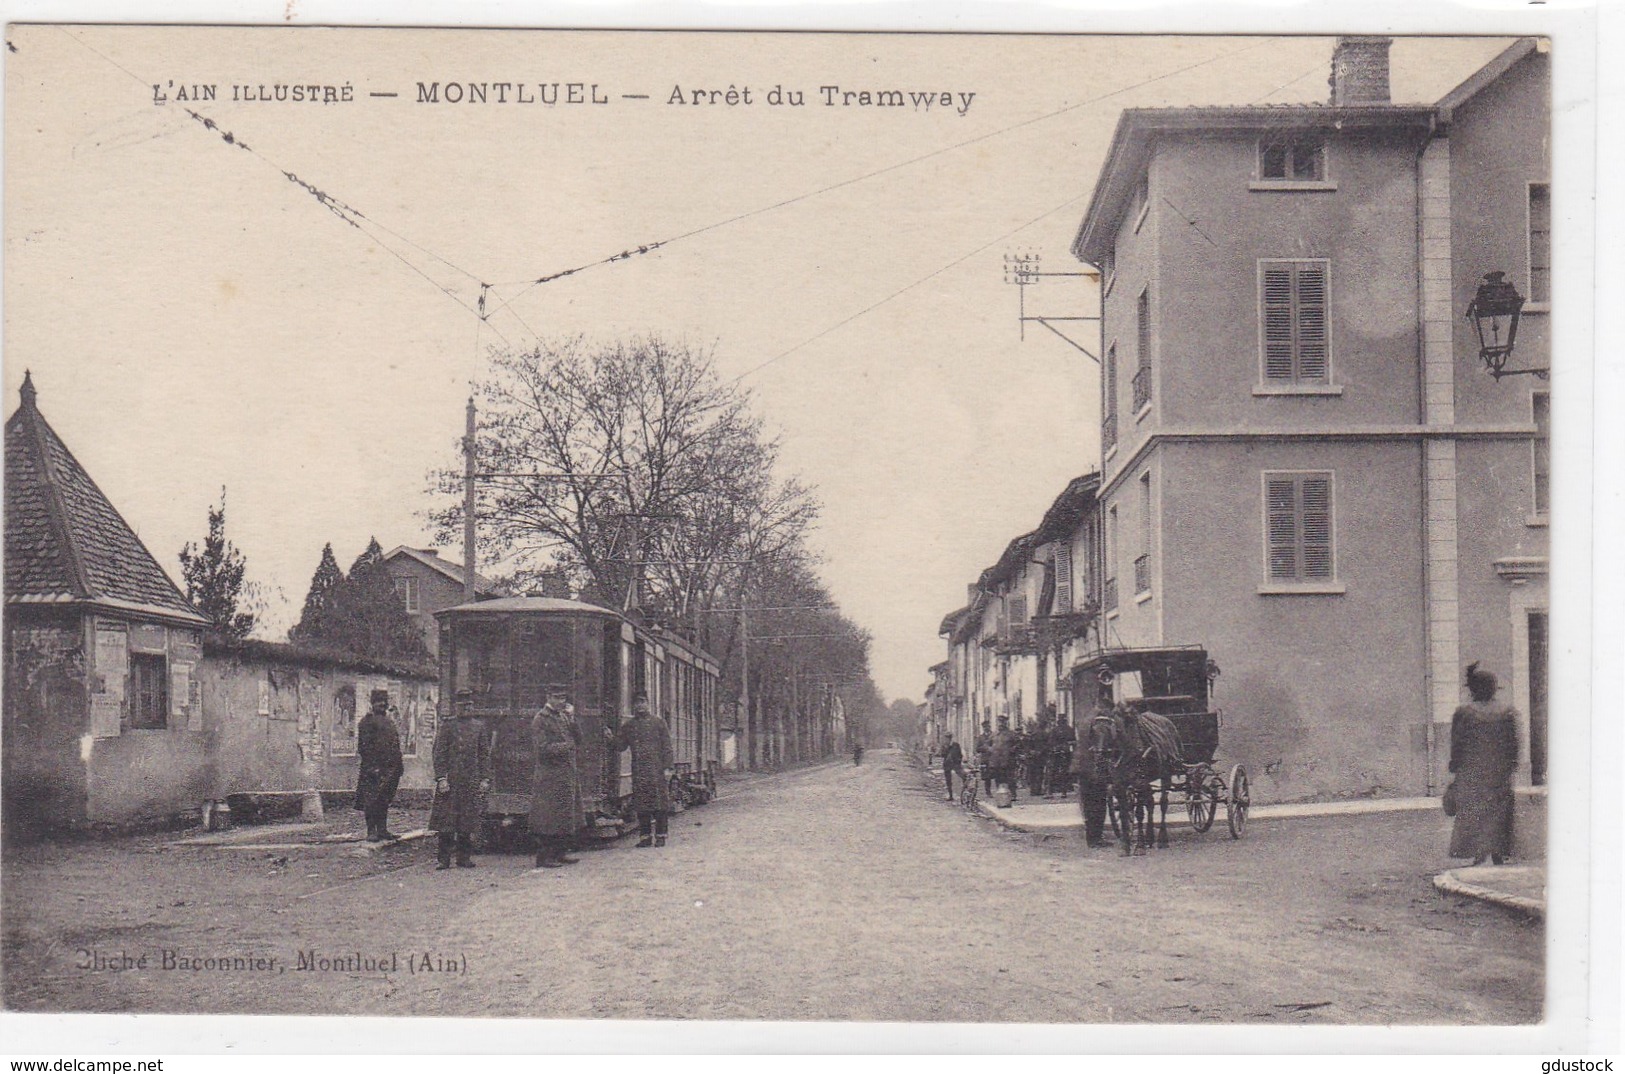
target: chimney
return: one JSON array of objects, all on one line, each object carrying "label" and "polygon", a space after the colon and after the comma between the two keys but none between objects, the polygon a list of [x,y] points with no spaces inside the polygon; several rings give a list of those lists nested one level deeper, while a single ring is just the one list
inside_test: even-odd
[{"label": "chimney", "polygon": [[1330,105],[1337,106],[1380,105],[1390,104],[1390,76],[1389,53],[1393,38],[1381,36],[1344,36],[1338,38],[1334,49],[1330,82]]},{"label": "chimney", "polygon": [[428,556],[438,558],[439,549],[436,547],[430,547],[428,548],[419,548],[414,550]]}]

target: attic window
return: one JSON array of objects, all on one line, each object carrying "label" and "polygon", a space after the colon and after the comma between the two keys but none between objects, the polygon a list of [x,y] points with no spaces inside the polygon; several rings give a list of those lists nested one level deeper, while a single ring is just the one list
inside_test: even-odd
[{"label": "attic window", "polygon": [[1325,143],[1319,138],[1305,137],[1264,142],[1260,144],[1258,172],[1259,180],[1285,182],[1320,182],[1326,179]]}]

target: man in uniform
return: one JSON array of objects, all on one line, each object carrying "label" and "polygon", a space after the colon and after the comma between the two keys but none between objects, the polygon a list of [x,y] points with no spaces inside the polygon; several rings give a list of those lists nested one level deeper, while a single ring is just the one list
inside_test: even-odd
[{"label": "man in uniform", "polygon": [[532,805],[528,823],[535,842],[535,864],[541,868],[555,868],[579,861],[567,853],[583,822],[584,814],[578,775],[580,734],[573,707],[562,689],[551,688],[546,703],[531,722],[535,761],[532,782]]},{"label": "man in uniform", "polygon": [[485,796],[490,791],[492,768],[492,741],[484,722],[472,715],[472,692],[464,689],[457,691],[450,718],[438,728],[432,751],[435,791],[428,828],[438,833],[438,870],[451,868],[454,843],[457,867],[472,868],[472,838],[482,819]]},{"label": "man in uniform", "polygon": [[397,790],[404,768],[398,731],[388,713],[389,695],[388,690],[378,689],[371,692],[369,709],[357,729],[359,769],[354,805],[356,809],[363,811],[367,826],[367,839],[370,843],[396,839],[387,829],[387,812]]},{"label": "man in uniform", "polygon": [[1071,763],[1074,751],[1074,731],[1064,715],[1058,715],[1051,730],[1050,741],[1050,762],[1049,771],[1054,774],[1053,785],[1046,790],[1066,796],[1071,793]]},{"label": "man in uniform", "polygon": [[666,721],[652,712],[646,694],[639,693],[634,700],[632,719],[622,724],[611,733],[615,752],[631,749],[632,805],[638,817],[640,832],[639,848],[665,847],[668,835],[668,820],[671,809],[669,786],[674,764],[672,743]]},{"label": "man in uniform", "polygon": [[963,766],[963,750],[950,733],[946,733],[944,737],[945,744],[942,753],[942,768],[946,785],[948,801],[953,802],[955,798],[953,777],[957,771],[962,788],[966,778]]}]

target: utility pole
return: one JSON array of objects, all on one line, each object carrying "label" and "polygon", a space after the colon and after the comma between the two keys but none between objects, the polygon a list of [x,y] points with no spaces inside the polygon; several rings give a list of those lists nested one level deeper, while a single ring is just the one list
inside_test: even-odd
[{"label": "utility pole", "polygon": [[742,752],[747,770],[755,768],[755,762],[750,693],[749,631],[747,613],[744,602],[741,601],[739,625],[741,661],[741,685],[740,698],[743,711],[743,729]]},{"label": "utility pole", "polygon": [[476,409],[472,394],[467,402],[465,435],[463,442],[465,461],[464,496],[464,596],[465,603],[473,603],[476,598],[476,493],[475,478],[477,446],[476,441]]}]

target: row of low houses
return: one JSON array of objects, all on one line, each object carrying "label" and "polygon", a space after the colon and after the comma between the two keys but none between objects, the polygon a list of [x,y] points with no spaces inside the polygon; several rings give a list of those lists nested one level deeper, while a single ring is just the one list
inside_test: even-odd
[{"label": "row of low houses", "polygon": [[1327,105],[1135,109],[1123,112],[1072,251],[1100,272],[1102,458],[969,587],[968,602],[941,621],[948,657],[931,669],[931,723],[966,740],[985,719],[1029,720],[1048,705],[1075,710],[1069,671],[1085,653],[1104,647],[1203,645],[1222,670],[1215,698],[1224,713],[1222,754],[1249,764],[1255,801],[1438,793],[1446,781],[1448,729],[1469,660],[1493,670],[1522,716],[1522,783],[1545,783],[1550,409],[1545,375],[1489,375],[1473,317],[1464,317],[1491,272],[1525,297],[1509,369],[1547,368],[1550,360],[1550,73],[1545,43],[1521,39],[1441,100],[1415,106],[1390,102],[1387,38],[1339,38]]},{"label": "row of low houses", "polygon": [[432,667],[393,664],[265,642],[230,642],[215,636],[42,415],[31,378],[24,377],[20,405],[5,427],[3,763],[4,817],[8,833],[162,822],[239,791],[281,792],[353,786],[356,764],[356,727],[374,689],[388,690],[406,756],[405,788],[432,787],[430,748],[435,731],[437,682]]}]

